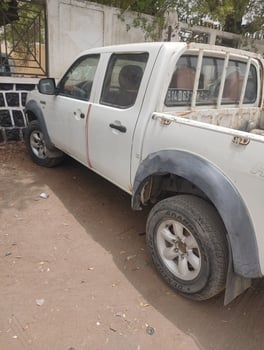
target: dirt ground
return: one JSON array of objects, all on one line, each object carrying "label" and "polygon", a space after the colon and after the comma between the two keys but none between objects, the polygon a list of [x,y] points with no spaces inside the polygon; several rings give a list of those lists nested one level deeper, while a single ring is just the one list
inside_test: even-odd
[{"label": "dirt ground", "polygon": [[[223,307],[223,295],[205,302],[192,302],[174,293],[160,278],[153,266],[145,246],[145,228],[146,212],[133,212],[130,208],[130,197],[103,179],[72,160],[68,160],[61,166],[51,169],[41,168],[31,162],[22,143],[0,145],[0,270],[1,274],[0,303],[0,350],[75,350],[90,349],[129,350],[158,349],[189,350],[264,349],[264,285],[262,281],[238,298],[227,307]],[[48,198],[41,198],[40,193],[46,193]]]}]

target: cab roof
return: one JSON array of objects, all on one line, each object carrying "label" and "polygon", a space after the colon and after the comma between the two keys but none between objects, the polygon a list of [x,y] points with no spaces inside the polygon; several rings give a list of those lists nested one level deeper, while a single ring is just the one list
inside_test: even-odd
[{"label": "cab roof", "polygon": [[262,56],[259,54],[239,49],[232,48],[221,46],[206,44],[195,43],[177,42],[146,42],[142,43],[137,43],[116,45],[106,46],[102,47],[92,48],[81,53],[81,55],[86,54],[96,53],[133,52],[139,51],[139,52],[163,49],[168,51],[173,50],[181,50],[185,48],[189,50],[202,50],[212,52],[217,52],[225,54],[225,53],[229,53],[233,55],[243,56],[246,58],[253,58],[262,59]]}]

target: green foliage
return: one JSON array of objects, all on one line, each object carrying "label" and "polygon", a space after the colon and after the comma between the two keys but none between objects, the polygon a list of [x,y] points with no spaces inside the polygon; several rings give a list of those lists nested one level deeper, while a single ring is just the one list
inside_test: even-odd
[{"label": "green foliage", "polygon": [[247,8],[248,10],[247,14],[245,17],[247,21],[247,24],[245,25],[245,29],[251,33],[262,30],[260,29],[264,29],[264,1],[262,0],[249,0]]},{"label": "green foliage", "polygon": [[9,7],[9,1],[7,0],[1,0],[0,4],[1,8],[5,11],[8,11]]},{"label": "green foliage", "polygon": [[[239,34],[243,33],[244,29],[242,25],[243,19],[252,10],[256,13],[251,12],[251,18],[247,18],[249,19],[248,26],[251,22],[251,31],[253,28],[257,29],[256,25],[252,24],[257,20],[260,26],[264,21],[262,17],[263,13],[263,1],[261,0],[198,0],[192,7],[193,11],[199,14],[199,17],[206,17],[215,20],[219,21],[222,25],[225,31],[231,32]],[[257,15],[262,12],[262,16]],[[259,26],[258,30],[261,28]]]},{"label": "green foliage", "polygon": [[[122,9],[119,18],[125,22],[125,14],[128,10],[136,12],[134,17],[132,27],[140,27],[144,33],[146,39],[150,39],[154,41],[160,39],[162,29],[164,28],[164,11],[162,7],[159,7],[162,1],[144,0],[139,1],[133,1],[135,2],[130,1],[131,4],[126,7],[122,1]],[[127,25],[127,30],[129,30],[131,26]]]},{"label": "green foliage", "polygon": [[[241,34],[244,31],[254,32],[261,29],[264,24],[264,0],[153,0],[126,0],[122,1],[118,0],[113,1],[107,0],[98,0],[93,2],[95,2],[111,6],[119,7],[123,11],[129,10],[137,12],[137,16],[134,25],[140,27],[151,36],[155,24],[158,24],[160,31],[164,24],[164,13],[170,9],[175,9],[177,13],[179,21],[189,21],[192,23],[197,24],[206,19],[218,21],[222,26],[225,31]],[[154,16],[154,20],[148,20],[146,24],[146,19],[143,19],[142,13]],[[246,19],[246,23],[242,25],[242,19]]]}]

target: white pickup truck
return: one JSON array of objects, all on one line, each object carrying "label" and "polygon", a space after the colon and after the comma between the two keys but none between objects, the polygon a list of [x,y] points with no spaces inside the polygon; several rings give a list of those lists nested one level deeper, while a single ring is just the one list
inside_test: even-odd
[{"label": "white pickup truck", "polygon": [[138,210],[147,205],[151,207],[146,226],[146,238],[155,266],[168,284],[186,297],[197,300],[208,299],[226,289],[225,304],[249,287],[252,279],[264,276],[264,216],[262,209],[264,194],[264,133],[263,86],[264,63],[260,55],[234,49],[200,44],[172,43],[144,43],[139,44],[114,46],[94,49],[82,53],[70,67],[57,84],[53,78],[40,79],[38,89],[29,94],[26,106],[28,125],[25,135],[26,145],[33,160],[39,165],[51,167],[61,162],[66,153],[132,195],[132,208]]}]

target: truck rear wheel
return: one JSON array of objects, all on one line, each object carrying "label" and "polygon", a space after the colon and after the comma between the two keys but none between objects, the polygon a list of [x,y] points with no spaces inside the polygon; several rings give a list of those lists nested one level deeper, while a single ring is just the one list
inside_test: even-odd
[{"label": "truck rear wheel", "polygon": [[154,206],[149,215],[147,222],[147,243],[151,253],[153,261],[158,270],[170,286],[188,298],[196,300],[206,300],[221,292],[225,287],[228,262],[228,252],[225,228],[218,214],[215,209],[211,204],[200,198],[190,195],[179,195],[161,201]]},{"label": "truck rear wheel", "polygon": [[39,122],[35,120],[30,122],[26,130],[25,137],[25,143],[28,151],[33,161],[39,165],[47,167],[51,167],[55,166],[63,161],[64,157],[63,153],[59,151],[61,155],[52,157],[52,152],[47,149],[44,135],[41,129]]}]

